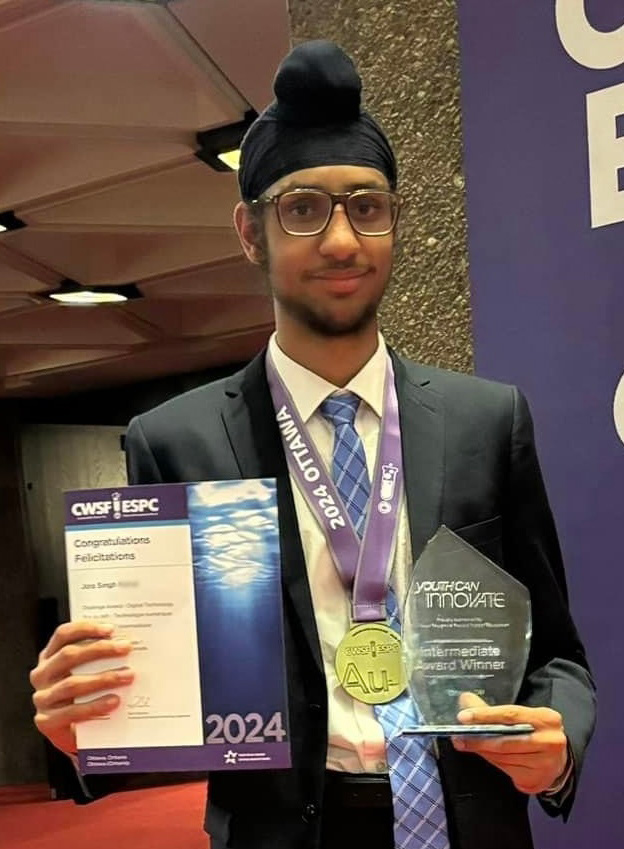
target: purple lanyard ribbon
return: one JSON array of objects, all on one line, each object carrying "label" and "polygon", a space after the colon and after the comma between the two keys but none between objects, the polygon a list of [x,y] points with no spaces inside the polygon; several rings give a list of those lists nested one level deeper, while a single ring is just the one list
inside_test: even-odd
[{"label": "purple lanyard ribbon", "polygon": [[291,396],[280,377],[269,353],[266,357],[267,377],[289,468],[309,506],[323,530],[337,569],[346,588],[352,590],[352,617],[354,622],[386,620],[385,602],[390,574],[390,559],[394,546],[403,486],[401,440],[398,404],[391,361],[388,355],[384,389],[384,403],[373,482],[371,488],[363,537],[360,541],[340,496],[298,412]]}]

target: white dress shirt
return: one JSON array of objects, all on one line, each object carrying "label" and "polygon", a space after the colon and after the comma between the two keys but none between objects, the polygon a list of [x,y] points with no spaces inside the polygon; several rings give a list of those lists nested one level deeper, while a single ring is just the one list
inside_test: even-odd
[{"label": "white dress shirt", "polygon": [[[350,627],[351,594],[343,585],[327,544],[324,533],[301,492],[295,479],[291,475],[291,481],[319,637],[328,693],[328,744],[327,767],[336,771],[382,773],[387,771],[383,729],[374,716],[373,707],[353,699],[340,685],[335,671],[334,662],[337,647]],[[373,477],[383,408],[384,386],[388,354],[381,335],[376,352],[344,388],[338,388],[294,361],[280,350],[274,333],[269,342],[269,351],[279,375],[291,394],[295,406],[330,474],[335,429],[318,411],[319,405],[331,394],[350,391],[362,398],[355,420],[355,428],[362,439],[371,481]],[[399,511],[399,524],[392,559],[391,583],[399,600],[404,598],[412,560],[405,500],[404,496]]]}]

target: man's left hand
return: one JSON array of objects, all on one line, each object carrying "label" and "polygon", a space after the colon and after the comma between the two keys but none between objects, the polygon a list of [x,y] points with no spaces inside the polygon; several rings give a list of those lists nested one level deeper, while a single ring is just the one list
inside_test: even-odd
[{"label": "man's left hand", "polygon": [[528,722],[535,729],[533,733],[519,736],[475,737],[453,737],[453,744],[458,751],[476,753],[507,774],[518,790],[527,794],[539,794],[552,788],[565,771],[568,763],[568,749],[561,714],[549,708],[538,708],[519,705],[490,706],[473,693],[462,693],[458,721],[467,725],[493,723],[510,725]]}]

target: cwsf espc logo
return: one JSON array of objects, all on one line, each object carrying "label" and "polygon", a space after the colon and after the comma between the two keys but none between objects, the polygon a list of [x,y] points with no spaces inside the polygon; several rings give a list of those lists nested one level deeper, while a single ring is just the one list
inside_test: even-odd
[{"label": "cwsf espc logo", "polygon": [[116,520],[129,517],[138,518],[142,516],[153,516],[158,514],[160,509],[158,497],[146,498],[123,498],[120,492],[112,492],[109,500],[97,500],[76,502],[71,505],[70,511],[73,517],[80,520],[91,518],[111,517]]}]

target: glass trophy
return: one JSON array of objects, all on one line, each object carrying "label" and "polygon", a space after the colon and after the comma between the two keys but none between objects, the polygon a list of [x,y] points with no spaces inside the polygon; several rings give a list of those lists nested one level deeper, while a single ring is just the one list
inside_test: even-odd
[{"label": "glass trophy", "polygon": [[490,705],[513,704],[520,688],[528,657],[531,635],[531,613],[529,592],[524,586],[446,527],[441,526],[416,562],[403,613],[403,657],[409,692],[417,707],[418,725],[404,730],[404,734],[445,736],[478,734],[485,735],[530,733],[533,729],[531,725],[464,725],[457,722],[461,693],[474,692]]}]

